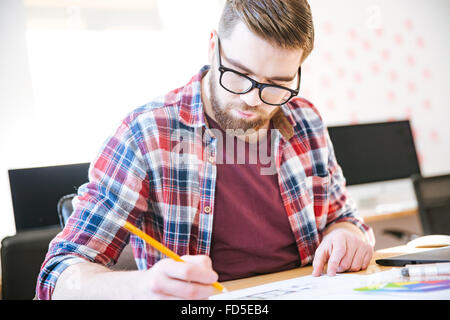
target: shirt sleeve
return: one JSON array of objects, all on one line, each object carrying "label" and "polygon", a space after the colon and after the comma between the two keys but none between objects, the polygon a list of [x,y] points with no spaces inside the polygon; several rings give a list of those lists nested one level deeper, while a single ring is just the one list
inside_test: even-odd
[{"label": "shirt sleeve", "polygon": [[89,181],[78,189],[78,193],[73,201],[74,209],[64,228],[50,243],[48,252],[43,263],[37,280],[36,295],[37,299],[51,299],[58,277],[68,266],[78,263],[88,261],[98,263],[107,267],[114,265],[129,239],[129,234],[122,226],[125,219],[135,224],[142,213],[147,210],[148,189],[149,185],[145,161],[138,144],[137,131],[124,120],[113,136],[106,140],[96,158],[91,164],[89,170]]},{"label": "shirt sleeve", "polygon": [[375,239],[372,228],[365,224],[363,218],[358,213],[356,205],[346,189],[346,181],[342,169],[339,165],[335,156],[333,145],[327,130],[326,129],[326,134],[328,149],[328,169],[330,177],[329,192],[329,204],[326,228],[338,222],[350,222],[357,226],[363,233],[368,243],[373,246],[375,245]]}]

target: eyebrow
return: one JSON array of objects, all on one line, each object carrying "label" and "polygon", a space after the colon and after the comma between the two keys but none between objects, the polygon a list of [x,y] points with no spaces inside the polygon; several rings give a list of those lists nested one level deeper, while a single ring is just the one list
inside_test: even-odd
[{"label": "eyebrow", "polygon": [[[224,57],[222,55],[222,59],[223,58],[236,67],[243,70],[248,73],[253,75],[257,74],[252,71],[240,63],[240,62],[230,58]],[[292,77],[288,76],[276,76],[268,78],[268,80],[275,81],[289,82],[294,80],[298,72],[298,70]]]}]

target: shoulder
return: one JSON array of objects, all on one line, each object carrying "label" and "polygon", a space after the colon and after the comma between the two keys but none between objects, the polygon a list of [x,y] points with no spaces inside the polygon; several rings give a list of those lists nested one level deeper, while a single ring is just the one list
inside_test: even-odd
[{"label": "shoulder", "polygon": [[291,117],[291,118],[294,123],[294,132],[302,135],[303,136],[307,135],[308,136],[312,134],[314,135],[317,134],[323,135],[326,128],[321,115],[317,108],[308,100],[302,97],[296,97],[284,106],[284,113]]},{"label": "shoulder", "polygon": [[157,97],[145,104],[136,108],[127,114],[123,119],[121,125],[127,127],[135,134],[146,135],[155,134],[159,131],[164,130],[164,128],[174,128],[174,122],[179,122],[179,114],[181,101],[180,88],[178,88],[164,95]]},{"label": "shoulder", "polygon": [[164,95],[157,97],[151,101],[137,108],[132,111],[125,117],[124,122],[129,124],[140,123],[148,121],[157,121],[162,118],[165,119],[170,119],[177,118],[178,116],[181,100],[180,87]]}]

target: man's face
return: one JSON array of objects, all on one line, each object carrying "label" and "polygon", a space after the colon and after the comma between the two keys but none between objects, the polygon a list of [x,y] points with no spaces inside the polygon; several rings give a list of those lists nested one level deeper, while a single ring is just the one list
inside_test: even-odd
[{"label": "man's face", "polygon": [[[235,28],[230,37],[221,39],[221,61],[223,66],[238,71],[259,82],[284,86],[295,90],[298,82],[298,71],[303,51],[299,49],[284,49],[276,46],[260,38],[248,30],[244,24],[240,22]],[[259,98],[259,89],[255,88],[246,94],[236,94],[226,91],[219,83],[220,74],[215,47],[217,43],[217,35],[210,40],[215,42],[210,48],[210,60],[211,68],[209,78],[209,87],[211,108],[218,123],[223,129],[244,130],[253,129],[257,130],[267,124],[279,107],[266,104]]]}]

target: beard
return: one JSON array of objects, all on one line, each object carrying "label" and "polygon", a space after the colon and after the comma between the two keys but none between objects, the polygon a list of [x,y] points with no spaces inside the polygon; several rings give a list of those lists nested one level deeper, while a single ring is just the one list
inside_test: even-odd
[{"label": "beard", "polygon": [[[209,81],[210,101],[212,110],[217,123],[223,130],[227,130],[227,129],[246,132],[249,130],[257,130],[270,120],[270,117],[260,112],[256,107],[252,107],[243,102],[238,104],[234,103],[221,103],[217,91],[217,85],[219,82],[217,78],[217,73],[210,70],[211,73]],[[232,109],[254,113],[256,117],[249,119],[235,117],[232,113]]]}]

